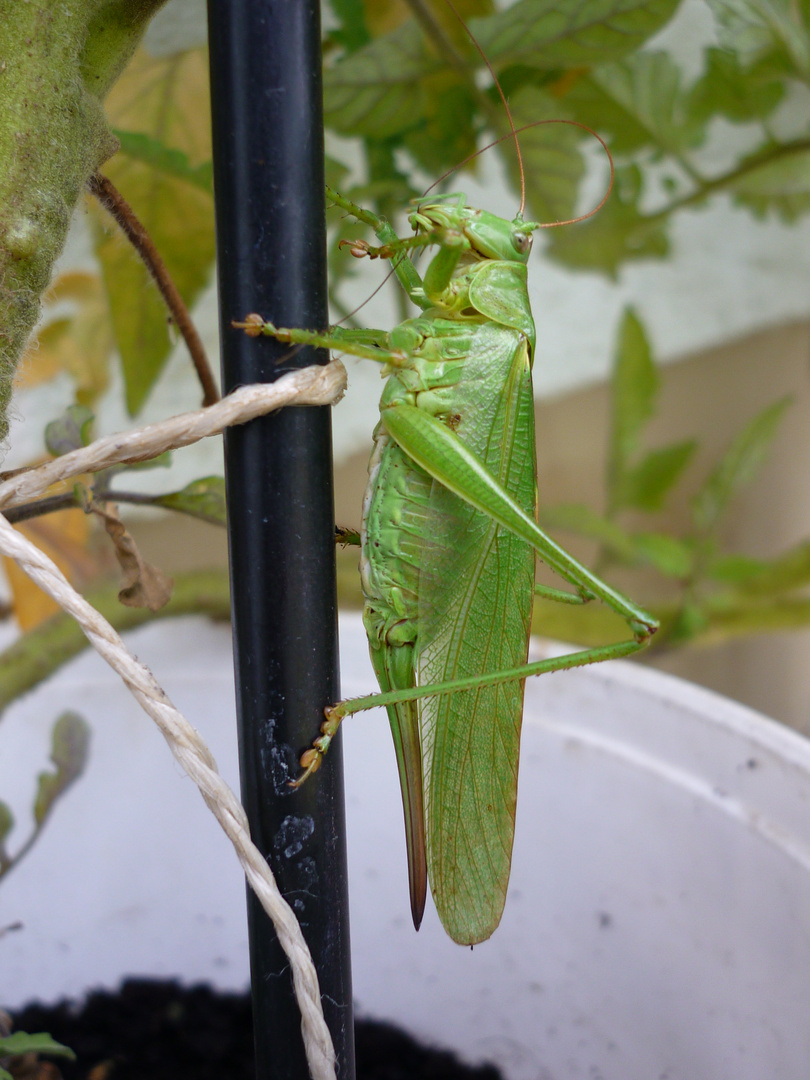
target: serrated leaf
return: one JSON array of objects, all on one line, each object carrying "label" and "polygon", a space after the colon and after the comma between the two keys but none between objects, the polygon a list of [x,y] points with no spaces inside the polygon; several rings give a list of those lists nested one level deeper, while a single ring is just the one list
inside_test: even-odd
[{"label": "serrated leaf", "polygon": [[211,476],[192,482],[180,491],[160,496],[154,500],[155,504],[216,524],[226,525],[226,502],[224,477]]},{"label": "serrated leaf", "polygon": [[[662,258],[668,254],[669,244],[666,233],[666,222],[660,218],[647,219],[638,209],[640,174],[634,166],[617,173],[617,183],[609,200],[596,215],[583,222],[550,231],[547,255],[564,265],[577,270],[599,270],[615,280],[620,264],[627,261],[651,258]],[[624,184],[626,178],[630,183]]]},{"label": "serrated leaf", "polygon": [[470,27],[491,62],[496,65],[519,64],[550,70],[573,67],[598,65],[619,58],[636,49],[666,23],[675,11],[679,0],[522,0],[506,10],[485,18],[471,20]]},{"label": "serrated leaf", "polygon": [[13,813],[6,803],[0,800],[0,862],[2,862],[3,845],[14,826],[15,821]]},{"label": "serrated leaf", "polygon": [[719,45],[735,52],[747,63],[769,52],[781,53],[801,77],[810,73],[810,42],[806,13],[801,5],[788,0],[707,0],[717,22]]},{"label": "serrated leaf", "polygon": [[55,1040],[47,1033],[36,1033],[32,1034],[22,1031],[17,1031],[5,1037],[0,1037],[0,1056],[15,1056],[30,1053],[46,1054],[75,1060],[76,1055],[71,1049]]},{"label": "serrated leaf", "polygon": [[735,438],[700,490],[693,499],[692,507],[694,524],[701,532],[708,533],[712,531],[741,487],[752,481],[762,465],[777,431],[785,410],[791,403],[791,398],[783,398],[769,406],[753,419]]},{"label": "serrated leaf", "polygon": [[91,409],[84,404],[70,405],[61,417],[47,424],[45,430],[45,443],[48,450],[55,458],[77,449],[88,445],[92,438],[92,426],[94,415]]},{"label": "serrated leaf", "polygon": [[601,65],[574,82],[564,100],[577,108],[577,117],[609,137],[611,148],[617,154],[630,153],[649,145],[666,153],[677,154],[700,141],[702,122],[689,111],[689,97],[682,91],[680,70],[667,53],[646,51],[628,57],[617,63]]},{"label": "serrated leaf", "polygon": [[[113,125],[129,132],[142,133],[184,154],[192,170],[211,160],[207,60],[205,50],[198,49],[158,59],[144,52],[137,53],[107,99],[107,111]],[[209,192],[125,154],[118,154],[105,165],[105,172],[127,200],[153,240],[186,304],[190,307],[208,283],[215,250],[213,202]],[[164,303],[144,266],[105,214],[95,208],[92,212],[105,231],[98,231],[97,254],[101,263],[124,374],[127,407],[132,416],[138,412],[162,370],[173,344]]]},{"label": "serrated leaf", "polygon": [[414,126],[426,113],[421,77],[440,70],[442,63],[427,51],[423,34],[413,21],[408,21],[390,33],[378,38],[324,71],[324,119],[326,125],[341,133],[381,138],[400,133]]},{"label": "serrated leaf", "polygon": [[[527,202],[533,219],[542,222],[566,221],[574,216],[578,187],[585,169],[580,147],[582,136],[582,130],[566,123],[550,123],[520,131],[519,137],[526,181]],[[512,97],[510,104],[516,128],[540,120],[558,120],[563,119],[558,101],[535,87],[527,86],[516,92]],[[518,165],[513,141],[507,140],[499,145],[499,152],[504,159],[516,191],[520,190]]]},{"label": "serrated leaf", "polygon": [[77,713],[68,711],[62,714],[55,723],[52,734],[52,748],[50,758],[56,768],[56,772],[39,773],[38,787],[34,805],[34,819],[39,827],[50,812],[55,802],[83,772],[87,762],[90,737],[90,730],[85,720]]},{"label": "serrated leaf", "polygon": [[611,424],[608,455],[608,484],[609,504],[614,508],[623,505],[627,499],[625,489],[626,477],[630,470],[630,460],[638,448],[640,432],[653,415],[659,383],[658,373],[652,360],[650,347],[642,323],[629,307],[624,313],[619,332],[611,379]]},{"label": "serrated leaf", "polygon": [[404,133],[403,145],[429,175],[436,176],[459,163],[475,152],[477,130],[474,124],[476,105],[468,85],[456,71],[448,69],[423,77],[421,83],[422,101],[422,114],[417,125]]},{"label": "serrated leaf", "polygon": [[648,452],[639,464],[627,470],[622,477],[620,498],[617,505],[634,507],[648,512],[654,512],[661,509],[666,496],[677,481],[693,456],[697,444],[691,440]]},{"label": "serrated leaf", "polygon": [[749,70],[744,70],[736,54],[722,49],[710,48],[705,51],[706,70],[689,92],[689,111],[694,120],[701,124],[715,116],[724,116],[732,121],[740,123],[755,119],[762,119],[771,114],[784,97],[784,86],[776,80],[758,77]]},{"label": "serrated leaf", "polygon": [[727,188],[736,203],[748,207],[757,218],[764,218],[770,210],[784,221],[790,223],[810,211],[810,149],[786,154],[772,153],[768,155],[772,160],[762,160],[761,164],[755,164],[760,154],[741,163],[740,167],[751,165],[739,178],[730,183]]},{"label": "serrated leaf", "polygon": [[213,196],[213,162],[209,160],[196,165],[192,165],[187,154],[176,147],[168,146],[159,139],[141,131],[127,131],[119,128],[112,131],[120,142],[120,152],[162,173],[185,181]]}]

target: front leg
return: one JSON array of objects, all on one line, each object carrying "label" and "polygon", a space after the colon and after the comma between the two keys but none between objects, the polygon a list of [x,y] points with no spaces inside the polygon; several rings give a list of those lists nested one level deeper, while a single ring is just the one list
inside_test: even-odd
[{"label": "front leg", "polygon": [[333,327],[327,333],[296,328],[280,328],[256,314],[250,314],[241,322],[232,322],[234,328],[243,330],[250,336],[270,336],[281,342],[300,344],[326,349],[398,367],[406,366],[409,361],[408,355],[401,350],[390,348],[389,335],[381,330],[357,330]]},{"label": "front leg", "polygon": [[410,299],[418,307],[427,310],[431,305],[424,295],[421,278],[406,252],[402,250],[401,243],[395,231],[388,221],[359,206],[327,186],[326,195],[331,202],[345,210],[358,220],[371,226],[384,248],[390,249],[392,253],[396,252],[393,263],[393,268],[400,283]]}]

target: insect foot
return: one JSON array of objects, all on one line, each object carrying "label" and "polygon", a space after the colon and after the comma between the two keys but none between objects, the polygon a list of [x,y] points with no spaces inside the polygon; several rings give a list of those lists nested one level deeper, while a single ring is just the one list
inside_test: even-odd
[{"label": "insect foot", "polygon": [[379,253],[374,253],[370,245],[365,241],[361,239],[355,240],[344,239],[339,242],[338,247],[340,248],[347,247],[351,255],[356,258],[362,258],[367,256],[371,258],[377,258]]},{"label": "insect foot", "polygon": [[635,639],[639,644],[646,645],[659,628],[659,623],[653,619],[648,622],[643,622],[636,620],[631,620],[630,625]]},{"label": "insect foot", "polygon": [[262,334],[265,323],[264,319],[259,314],[251,313],[246,316],[244,322],[239,322],[233,321],[231,325],[236,329],[243,329],[248,336],[257,337]]},{"label": "insect foot", "polygon": [[299,788],[311,775],[318,771],[340,724],[341,717],[334,718],[335,707],[327,707],[324,711],[326,719],[321,726],[321,735],[314,739],[311,747],[302,754],[299,760],[299,764],[304,771],[296,780],[288,781],[288,786],[295,789]]}]

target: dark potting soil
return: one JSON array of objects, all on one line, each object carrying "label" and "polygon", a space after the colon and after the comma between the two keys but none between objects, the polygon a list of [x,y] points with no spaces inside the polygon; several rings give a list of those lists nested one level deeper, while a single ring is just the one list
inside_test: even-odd
[{"label": "dark potting soil", "polygon": [[[52,1058],[41,1075],[56,1080],[61,1072],[62,1080],[254,1080],[251,1004],[249,994],[219,993],[206,986],[184,988],[172,981],[130,979],[124,983],[118,993],[92,992],[81,1007],[66,1001],[50,1007],[34,1003],[13,1014],[14,1030],[47,1033],[76,1052],[76,1062]],[[500,1071],[492,1065],[472,1067],[461,1064],[452,1052],[419,1045],[411,1036],[384,1022],[360,1020],[355,1024],[357,1080],[503,1080]]]}]

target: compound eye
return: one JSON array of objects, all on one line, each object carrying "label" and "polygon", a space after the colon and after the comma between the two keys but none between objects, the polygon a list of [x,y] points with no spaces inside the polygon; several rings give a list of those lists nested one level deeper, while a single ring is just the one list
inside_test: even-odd
[{"label": "compound eye", "polygon": [[522,254],[526,254],[531,250],[532,244],[532,238],[531,234],[518,231],[512,234],[512,241],[513,245],[518,252]]}]

